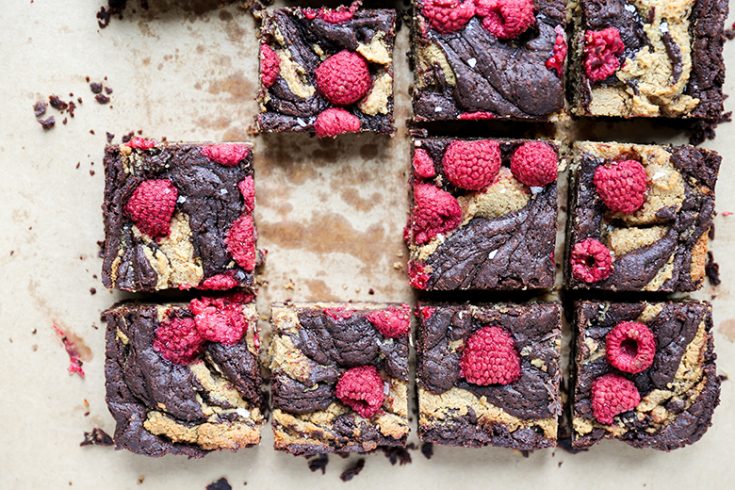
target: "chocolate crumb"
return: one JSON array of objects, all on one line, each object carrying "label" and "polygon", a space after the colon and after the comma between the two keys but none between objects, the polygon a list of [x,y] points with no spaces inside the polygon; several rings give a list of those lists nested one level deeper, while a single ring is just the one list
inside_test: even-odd
[{"label": "chocolate crumb", "polygon": [[91,91],[95,94],[99,94],[101,93],[103,89],[103,85],[101,83],[97,82],[91,82],[89,85]]},{"label": "chocolate crumb", "polygon": [[49,104],[55,109],[61,112],[65,111],[68,107],[68,103],[64,102],[59,96],[55,95],[50,95],[49,98]]},{"label": "chocolate crumb", "polygon": [[95,96],[95,100],[100,104],[107,104],[109,103],[111,99],[106,95],[100,93]]},{"label": "chocolate crumb", "polygon": [[344,482],[350,481],[362,471],[365,465],[365,458],[360,458],[348,466],[340,475],[340,479]]},{"label": "chocolate crumb", "polygon": [[206,486],[206,490],[232,490],[232,487],[226,478],[223,477],[216,481]]},{"label": "chocolate crumb", "polygon": [[44,130],[48,130],[52,129],[55,125],[55,116],[51,116],[45,119],[38,119],[39,124],[41,125]]},{"label": "chocolate crumb", "polygon": [[421,452],[426,459],[431,459],[434,453],[433,444],[429,442],[426,442],[421,445]]},{"label": "chocolate crumb", "polygon": [[714,261],[713,253],[710,250],[707,254],[707,260],[705,264],[705,272],[707,277],[709,281],[713,286],[717,286],[721,284],[721,281],[719,271],[719,264]]},{"label": "chocolate crumb", "polygon": [[729,376],[725,374],[720,374],[719,376],[718,374],[718,379],[722,382],[727,381],[729,380]]},{"label": "chocolate crumb", "polygon": [[137,481],[138,485],[142,485],[144,483],[145,479],[145,475],[140,475]]},{"label": "chocolate crumb", "polygon": [[329,461],[328,457],[329,456],[325,454],[321,454],[313,458],[308,461],[308,466],[311,472],[315,472],[320,470],[325,475],[327,465]]},{"label": "chocolate crumb", "polygon": [[113,140],[115,136],[113,133],[107,132],[106,133],[106,137],[107,143],[112,143]]},{"label": "chocolate crumb", "polygon": [[80,447],[96,445],[101,446],[110,446],[114,444],[112,437],[103,430],[99,428],[93,428],[91,432],[84,432],[84,440],[80,443]]},{"label": "chocolate crumb", "polygon": [[96,292],[96,288],[92,287],[89,290],[89,291],[91,295],[95,295],[97,291]]},{"label": "chocolate crumb", "polygon": [[417,448],[412,442],[406,448],[400,447],[382,447],[381,449],[392,465],[394,465],[397,463],[401,466],[411,463],[412,459],[408,450]]},{"label": "chocolate crumb", "polygon": [[563,461],[559,461],[557,465],[559,469],[560,468],[561,468],[563,464]]},{"label": "chocolate crumb", "polygon": [[530,454],[530,451],[526,450],[521,450],[520,452],[523,457],[525,458],[529,458]]},{"label": "chocolate crumb", "polygon": [[46,113],[48,105],[45,101],[37,101],[33,106],[34,114],[36,118],[38,118],[42,116]]},{"label": "chocolate crumb", "polygon": [[107,95],[111,95],[113,93],[113,89],[110,87],[106,86],[105,85],[104,90]]},{"label": "chocolate crumb", "polygon": [[368,292],[369,295],[374,295],[375,293],[374,289],[372,288],[370,288]]}]

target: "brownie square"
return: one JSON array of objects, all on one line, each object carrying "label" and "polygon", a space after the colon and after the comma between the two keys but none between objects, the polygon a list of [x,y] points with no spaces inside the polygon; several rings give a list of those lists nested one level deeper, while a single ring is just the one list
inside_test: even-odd
[{"label": "brownie square", "polygon": [[539,141],[439,138],[414,139],[412,160],[413,168],[410,180],[412,209],[404,235],[410,252],[408,271],[412,287],[424,290],[500,290],[549,289],[554,285],[555,273],[554,253],[557,227],[557,188],[556,179],[559,162],[559,149],[556,143]]},{"label": "brownie square", "polygon": [[414,14],[411,46],[415,80],[413,88],[414,121],[505,119],[546,121],[558,119],[565,111],[565,78],[567,49],[566,26],[566,0],[529,0],[507,5],[502,2],[478,2],[474,0],[455,0],[451,2],[435,0],[414,0]]},{"label": "brownie square", "polygon": [[368,452],[383,446],[405,446],[409,428],[407,414],[410,309],[408,305],[372,304],[288,304],[272,306],[272,319],[275,335],[269,350],[272,375],[272,422],[275,449],[298,455],[329,453]]},{"label": "brownie square", "polygon": [[394,132],[393,52],[395,39],[396,11],[388,9],[359,9],[360,2],[354,2],[351,6],[332,9],[324,7],[317,9],[302,7],[272,9],[264,11],[260,33],[260,87],[258,97],[260,111],[257,120],[261,132],[309,132],[321,137],[330,137],[349,132],[367,132],[389,134]]},{"label": "brownie square", "polygon": [[159,143],[136,136],[127,143],[107,147],[105,151],[105,187],[103,209],[105,232],[102,279],[105,286],[132,292],[149,292],[170,289],[198,289],[221,290],[237,287],[253,288],[254,282],[254,269],[261,259],[256,248],[257,235],[253,223],[254,193],[252,145],[245,143],[202,144],[176,143]]},{"label": "brownie square", "polygon": [[[418,308],[417,376],[418,380],[419,434],[422,441],[454,446],[477,447],[489,445],[525,450],[555,447],[557,438],[558,420],[561,413],[559,360],[561,343],[560,308],[558,304],[441,305],[423,303]],[[514,370],[513,376],[502,376]]]},{"label": "brownie square", "polygon": [[242,448],[259,444],[261,427],[264,422],[258,354],[259,348],[257,324],[258,316],[251,296],[238,293],[227,297],[194,299],[189,303],[155,304],[125,303],[103,312],[103,318],[107,325],[105,374],[106,378],[106,402],[116,422],[114,438],[117,448],[149,456],[162,456],[166,454],[182,454],[191,457],[200,457],[213,450]]},{"label": "brownie square", "polygon": [[572,446],[579,449],[591,446],[604,438],[618,439],[636,447],[648,447],[663,450],[672,450],[698,441],[710,426],[713,411],[719,402],[720,384],[716,371],[713,343],[711,305],[703,302],[619,303],[582,301],[575,306],[576,337],[572,369],[573,397],[571,401],[573,419]]},{"label": "brownie square", "polygon": [[721,159],[715,152],[691,146],[664,146],[609,143],[578,142],[574,146],[574,161],[571,172],[570,212],[567,265],[566,269],[567,283],[571,288],[622,291],[686,292],[698,289],[703,282],[709,237],[715,206],[714,190]]},{"label": "brownie square", "polygon": [[643,2],[628,0],[582,0],[577,3],[574,15],[576,27],[572,48],[573,110],[579,116],[697,118],[718,119],[723,111],[723,96],[722,89],[725,71],[723,61],[723,29],[728,10],[728,0],[654,0]]}]

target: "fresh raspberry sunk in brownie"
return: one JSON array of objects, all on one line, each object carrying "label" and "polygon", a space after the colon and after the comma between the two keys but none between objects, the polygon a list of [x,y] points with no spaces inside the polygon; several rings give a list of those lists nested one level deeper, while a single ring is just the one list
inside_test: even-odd
[{"label": "fresh raspberry sunk in brownie", "polygon": [[360,54],[347,50],[343,50],[322,61],[315,71],[315,75],[317,87],[329,102],[336,105],[344,106],[356,103],[367,95],[372,85],[372,80],[368,63]]},{"label": "fresh raspberry sunk in brownie", "polygon": [[163,238],[169,235],[171,219],[174,213],[178,194],[178,190],[171,181],[163,179],[154,179],[141,182],[133,192],[125,207],[125,211],[141,232],[155,239]]},{"label": "fresh raspberry sunk in brownie", "polygon": [[656,340],[654,334],[645,324],[639,322],[625,321],[616,325],[606,336],[606,358],[613,367],[625,373],[636,374],[646,370],[653,364],[656,352]]},{"label": "fresh raspberry sunk in brownie", "polygon": [[418,183],[413,187],[414,205],[411,216],[411,234],[414,243],[421,245],[427,243],[439,234],[447,233],[460,225],[462,217],[462,211],[457,199],[448,192],[441,189],[432,184]]},{"label": "fresh raspberry sunk in brownie", "polygon": [[318,9],[308,7],[301,9],[307,19],[313,20],[317,18],[331,24],[341,24],[353,19],[355,12],[361,7],[362,1],[354,1],[349,6],[345,5],[341,5],[335,8],[322,7]]},{"label": "fresh raspberry sunk in brownie", "polygon": [[450,143],[445,152],[442,161],[445,174],[450,183],[462,189],[471,190],[480,190],[491,184],[497,176],[501,163],[501,155],[499,142],[492,140],[455,140]]},{"label": "fresh raspberry sunk in brownie", "polygon": [[605,279],[609,277],[613,270],[611,251],[597,239],[589,238],[575,244],[572,249],[571,256],[571,264],[572,274],[575,279],[588,283],[594,283]]},{"label": "fresh raspberry sunk in brownie", "polygon": [[157,144],[155,140],[146,138],[139,136],[133,136],[126,144],[129,148],[145,151],[154,148]]},{"label": "fresh raspberry sunk in brownie", "polygon": [[557,34],[553,49],[552,56],[546,61],[545,65],[548,69],[556,71],[558,76],[562,77],[568,52],[568,45],[566,39],[566,35],[563,28],[557,25],[556,30]]},{"label": "fresh raspberry sunk in brownie", "polygon": [[637,407],[641,400],[640,394],[634,383],[626,378],[616,374],[606,374],[594,380],[592,387],[592,408],[595,419],[602,424],[611,425],[614,421],[614,417]]},{"label": "fresh raspberry sunk in brownie", "polygon": [[245,212],[252,213],[255,207],[255,188],[254,179],[251,175],[242,180],[238,184],[238,188],[243,196],[244,204],[244,208]]},{"label": "fresh raspberry sunk in brownie", "polygon": [[522,34],[536,23],[534,12],[534,4],[533,0],[475,0],[476,8],[476,14],[483,18],[482,23],[483,27],[496,37],[503,40],[514,39]]},{"label": "fresh raspberry sunk in brownie", "polygon": [[261,44],[259,54],[261,83],[268,88],[274,85],[278,78],[280,73],[280,60],[276,52],[269,46],[265,44]]},{"label": "fresh raspberry sunk in brownie", "polygon": [[339,400],[363,417],[370,418],[380,411],[382,405],[385,397],[384,392],[384,384],[382,379],[375,366],[368,365],[351,368],[344,372],[339,379],[336,386],[336,395]]},{"label": "fresh raspberry sunk in brownie", "polygon": [[614,27],[610,27],[597,31],[586,31],[584,51],[585,58],[584,63],[586,73],[588,78],[593,81],[601,81],[606,79],[611,76],[620,68],[621,64],[619,57],[623,52],[625,48],[618,29]]},{"label": "fresh raspberry sunk in brownie", "polygon": [[541,187],[556,181],[558,172],[558,156],[555,150],[548,143],[535,141],[531,141],[523,144],[516,149],[511,157],[510,167],[514,177],[524,184],[531,187]]},{"label": "fresh raspberry sunk in brownie", "polygon": [[207,145],[202,148],[202,154],[211,160],[225,166],[234,166],[239,164],[248,157],[250,150],[250,146],[236,143],[220,143],[222,144]]},{"label": "fresh raspberry sunk in brownie", "polygon": [[408,334],[410,327],[410,317],[411,311],[409,306],[404,304],[399,306],[392,306],[385,309],[372,311],[365,316],[385,338],[393,338],[400,337]]},{"label": "fresh raspberry sunk in brownie", "polygon": [[473,0],[424,0],[422,8],[422,12],[433,28],[442,33],[449,33],[458,31],[464,28],[475,13],[475,6]]},{"label": "fresh raspberry sunk in brownie", "polygon": [[355,133],[360,131],[361,123],[358,117],[343,109],[339,108],[329,108],[320,113],[317,117],[314,126],[316,136],[320,138],[333,138],[339,135],[349,133]]},{"label": "fresh raspberry sunk in brownie", "polygon": [[612,162],[596,168],[593,182],[598,193],[609,210],[626,214],[631,214],[641,208],[645,202],[648,185],[648,177],[646,171],[641,163],[635,160],[622,160],[624,161]]},{"label": "fresh raspberry sunk in brownie", "polygon": [[470,383],[482,386],[497,384],[506,385],[515,381],[521,376],[521,369],[520,358],[515,347],[515,342],[511,334],[500,326],[490,326],[481,328],[472,334],[465,343],[460,362],[460,373]]},{"label": "fresh raspberry sunk in brownie", "polygon": [[236,220],[232,224],[225,238],[227,249],[240,267],[247,271],[254,271],[257,259],[257,251],[256,247],[257,235],[253,219],[251,215],[247,214],[243,214]]},{"label": "fresh raspberry sunk in brownie", "polygon": [[436,175],[435,165],[433,160],[429,154],[424,150],[420,148],[415,148],[412,163],[415,175],[420,178],[425,179],[429,179],[435,177]]},{"label": "fresh raspberry sunk in brownie", "polygon": [[248,324],[242,309],[243,304],[251,302],[252,298],[247,297],[239,293],[230,297],[218,298],[205,297],[200,299],[193,299],[190,303],[189,308],[194,315],[194,320],[198,331],[202,338],[208,341],[231,345],[240,341],[248,329]]},{"label": "fresh raspberry sunk in brownie", "polygon": [[204,341],[199,331],[193,318],[189,317],[172,317],[161,322],[155,332],[155,336],[152,345],[154,349],[166,359],[175,364],[189,364],[198,357],[203,347]]}]

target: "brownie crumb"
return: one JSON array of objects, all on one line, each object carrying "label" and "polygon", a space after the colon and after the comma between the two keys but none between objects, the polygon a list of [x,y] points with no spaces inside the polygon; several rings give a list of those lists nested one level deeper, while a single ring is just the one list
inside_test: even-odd
[{"label": "brownie crumb", "polygon": [[106,95],[100,93],[95,96],[95,100],[100,104],[104,105],[109,103],[111,99]]},{"label": "brownie crumb", "polygon": [[106,133],[106,139],[108,144],[112,142],[115,136],[113,133],[107,132]]},{"label": "brownie crumb", "polygon": [[103,89],[103,85],[101,83],[97,82],[91,82],[89,85],[91,91],[95,94],[99,94],[101,93]]},{"label": "brownie crumb", "polygon": [[315,472],[320,470],[325,475],[327,465],[329,461],[328,457],[329,456],[325,454],[321,454],[313,458],[308,461],[308,466],[311,472]]},{"label": "brownie crumb", "polygon": [[80,443],[80,447],[97,445],[98,446],[110,446],[114,444],[112,437],[103,430],[99,428],[93,428],[91,432],[84,432],[84,440]]},{"label": "brownie crumb", "polygon": [[719,376],[718,374],[718,379],[722,382],[728,381],[729,380],[729,376],[725,374],[720,374]]},{"label": "brownie crumb", "polygon": [[52,129],[55,125],[56,124],[54,116],[49,116],[48,118],[44,119],[38,119],[38,122],[42,127],[45,131]]},{"label": "brownie crumb", "polygon": [[401,466],[411,463],[412,459],[408,449],[414,450],[417,447],[411,442],[406,448],[400,447],[382,447],[381,449],[392,465],[394,465],[397,463]]},{"label": "brownie crumb", "polygon": [[92,287],[89,289],[90,295],[95,295],[97,291],[96,292],[96,288]]},{"label": "brownie crumb", "polygon": [[55,109],[61,112],[65,111],[68,107],[68,103],[63,101],[59,96],[55,95],[50,95],[49,98],[49,104]]},{"label": "brownie crumb", "polygon": [[37,101],[33,106],[34,114],[36,118],[38,118],[46,114],[48,104],[44,101]]},{"label": "brownie crumb", "polygon": [[719,271],[719,264],[713,260],[714,258],[713,254],[710,250],[707,254],[707,260],[705,264],[705,272],[707,277],[709,281],[713,286],[717,286],[721,284],[721,281]]},{"label": "brownie crumb", "polygon": [[340,475],[340,479],[344,482],[350,481],[362,471],[365,465],[365,458],[360,458],[353,463],[348,466]]},{"label": "brownie crumb", "polygon": [[426,459],[431,459],[434,453],[434,451],[433,444],[430,442],[426,442],[421,445],[420,451]]},{"label": "brownie crumb", "polygon": [[206,490],[232,490],[232,487],[226,478],[223,477],[216,481],[206,486]]}]

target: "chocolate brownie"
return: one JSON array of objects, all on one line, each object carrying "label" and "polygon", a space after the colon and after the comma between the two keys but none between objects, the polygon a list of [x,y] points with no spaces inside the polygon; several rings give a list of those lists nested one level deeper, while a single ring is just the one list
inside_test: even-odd
[{"label": "chocolate brownie", "polygon": [[621,291],[643,291],[684,292],[699,289],[704,279],[708,245],[715,204],[714,190],[721,158],[715,152],[690,146],[665,146],[580,142],[574,145],[574,161],[571,173],[570,211],[567,268],[567,284],[574,289],[595,289]]},{"label": "chocolate brownie", "polygon": [[574,113],[583,116],[700,118],[717,120],[723,110],[723,97],[722,88],[724,80],[723,47],[723,29],[728,10],[728,0],[651,0],[644,2],[629,0],[580,0],[576,5],[575,17],[576,33],[573,42],[573,56],[572,67]]},{"label": "chocolate brownie", "polygon": [[405,234],[410,253],[408,271],[413,288],[427,290],[498,290],[547,289],[553,287],[555,275],[554,255],[557,214],[557,175],[559,160],[559,149],[556,143],[539,141],[437,138],[414,139],[411,184],[412,208]]},{"label": "chocolate brownie", "polygon": [[272,423],[275,449],[289,452],[294,455],[310,455],[324,453],[368,452],[383,446],[405,446],[408,431],[407,406],[410,311],[409,305],[369,304],[289,304],[273,306],[271,319],[276,333],[269,350],[272,375]]},{"label": "chocolate brownie", "polygon": [[258,127],[263,132],[311,132],[320,137],[330,137],[349,132],[371,132],[389,134],[394,133],[393,116],[394,97],[393,88],[393,51],[395,38],[396,12],[388,9],[370,10],[360,8],[362,2],[354,2],[351,6],[334,9],[290,8],[271,9],[264,12],[260,35],[260,78]]},{"label": "chocolate brownie", "polygon": [[424,304],[418,306],[417,376],[418,380],[419,434],[422,441],[456,446],[475,447],[489,445],[529,450],[556,446],[558,422],[561,411],[559,387],[560,379],[559,361],[561,340],[559,304],[550,303],[530,304],[458,305]]},{"label": "chocolate brownie", "polygon": [[485,0],[414,0],[414,22],[412,34],[412,55],[415,72],[413,92],[414,121],[432,121],[462,119],[472,120],[485,119],[554,120],[565,111],[565,78],[567,47],[566,28],[566,0],[519,0],[512,2],[493,2]]},{"label": "chocolate brownie", "polygon": [[258,359],[259,344],[257,326],[258,315],[251,297],[241,292],[226,297],[193,299],[190,303],[162,304],[125,303],[104,312],[103,317],[107,324],[105,376],[108,408],[117,422],[114,439],[117,448],[149,456],[176,454],[199,457],[211,450],[240,448],[259,444],[263,421],[261,383]]},{"label": "chocolate brownie", "polygon": [[256,248],[257,235],[253,223],[254,194],[252,148],[250,144],[240,143],[210,144],[160,143],[134,136],[128,143],[106,147],[105,153],[105,188],[103,208],[105,227],[102,280],[106,287],[136,292],[194,288],[220,290],[238,287],[252,288],[254,284],[254,270],[261,258]]},{"label": "chocolate brownie", "polygon": [[620,303],[581,301],[576,304],[576,339],[572,370],[573,384],[573,419],[572,446],[577,449],[589,447],[604,438],[618,439],[636,447],[648,447],[663,450],[672,450],[698,441],[710,426],[713,411],[719,402],[720,383],[716,370],[713,346],[711,306],[704,302]]}]

